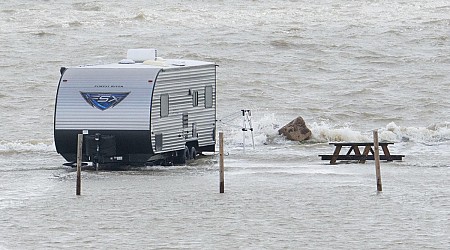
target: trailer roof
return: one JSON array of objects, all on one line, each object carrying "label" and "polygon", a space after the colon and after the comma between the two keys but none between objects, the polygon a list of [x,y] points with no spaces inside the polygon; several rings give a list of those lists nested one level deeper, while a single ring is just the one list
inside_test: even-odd
[{"label": "trailer roof", "polygon": [[187,67],[191,67],[209,65],[215,65],[215,63],[202,61],[193,60],[175,59],[166,59],[158,58],[155,60],[149,60],[142,62],[135,62],[129,59],[124,59],[117,63],[110,64],[92,65],[81,65],[78,67],[95,68],[152,68],[167,69],[171,69]]}]

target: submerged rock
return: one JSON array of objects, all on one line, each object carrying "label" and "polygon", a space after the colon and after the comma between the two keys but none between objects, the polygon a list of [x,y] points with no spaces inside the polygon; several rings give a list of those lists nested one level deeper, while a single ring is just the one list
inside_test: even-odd
[{"label": "submerged rock", "polygon": [[278,130],[279,135],[284,135],[287,139],[295,141],[302,141],[310,139],[312,134],[311,131],[306,125],[302,117],[300,116],[299,116]]}]

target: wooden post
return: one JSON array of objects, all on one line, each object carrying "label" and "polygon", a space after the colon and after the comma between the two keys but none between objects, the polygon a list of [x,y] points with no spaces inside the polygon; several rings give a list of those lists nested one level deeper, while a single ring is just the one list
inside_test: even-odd
[{"label": "wooden post", "polygon": [[377,189],[378,192],[381,192],[382,190],[381,176],[380,165],[379,147],[378,138],[378,130],[374,130],[373,132],[374,146],[374,155],[376,171]]},{"label": "wooden post", "polygon": [[76,195],[80,195],[81,193],[81,174],[82,156],[82,152],[83,138],[83,134],[78,134],[77,147],[77,176],[76,191]]},{"label": "wooden post", "polygon": [[219,132],[219,145],[220,163],[220,193],[224,193],[224,157],[223,140],[223,132]]}]

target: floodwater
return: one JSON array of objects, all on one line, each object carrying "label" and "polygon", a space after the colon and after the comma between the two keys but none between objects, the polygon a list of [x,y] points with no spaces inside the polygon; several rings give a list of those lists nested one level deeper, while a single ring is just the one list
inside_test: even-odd
[{"label": "floodwater", "polygon": [[[450,160],[450,58],[450,3],[446,1],[317,1],[313,3],[306,1],[133,1],[23,1],[0,2],[0,105],[2,126],[0,132],[0,249],[58,249],[67,248],[120,249],[282,249],[450,249],[450,191],[448,187]],[[56,153],[53,141],[53,111],[60,66],[117,62],[124,57],[128,48],[156,48],[163,58],[182,58],[212,61],[218,63],[218,130],[225,134],[225,194],[219,194],[218,155],[205,156],[184,166],[165,167],[159,166],[137,168],[126,171],[82,171],[82,196],[75,196],[76,172],[62,165],[65,160]],[[332,166],[319,158],[318,154],[329,154],[334,150],[328,143],[334,141],[371,141],[373,128],[379,130],[381,140],[394,142],[390,153],[406,155],[403,161],[381,162],[383,191],[377,194],[374,163],[345,163]],[[278,135],[277,128],[302,115],[314,136],[306,143],[291,142]],[[251,109],[255,144],[252,149],[250,133],[242,133],[243,119],[240,109]]]}]

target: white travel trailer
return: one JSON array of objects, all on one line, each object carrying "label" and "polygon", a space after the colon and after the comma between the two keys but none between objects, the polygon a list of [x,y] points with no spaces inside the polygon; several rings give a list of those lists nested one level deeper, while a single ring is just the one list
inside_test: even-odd
[{"label": "white travel trailer", "polygon": [[157,162],[159,164],[183,164],[190,159],[195,159],[198,153],[215,151],[216,114],[216,64],[202,61],[157,58],[155,49],[135,49],[128,51],[127,58],[115,64],[78,66],[79,67],[62,67],[56,98],[54,121],[54,138],[57,151],[69,162],[75,162],[77,151],[77,134],[84,133],[83,161],[99,164],[140,165]]}]

